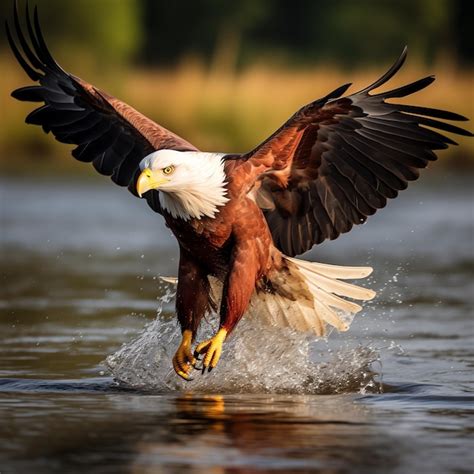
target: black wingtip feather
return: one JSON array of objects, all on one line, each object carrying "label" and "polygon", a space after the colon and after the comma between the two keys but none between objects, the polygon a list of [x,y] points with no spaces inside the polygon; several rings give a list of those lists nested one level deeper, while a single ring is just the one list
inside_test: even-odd
[{"label": "black wingtip feather", "polygon": [[417,121],[419,124],[445,131],[456,134],[464,136],[468,136],[470,137],[474,136],[471,132],[462,128],[453,125],[448,123],[443,122],[426,117],[417,117]]},{"label": "black wingtip feather", "polygon": [[25,10],[26,21],[29,37],[34,49],[37,54],[40,49],[38,41],[31,22],[31,18],[28,0],[26,3],[26,12]]},{"label": "black wingtip feather", "polygon": [[399,98],[407,96],[417,92],[425,88],[435,81],[435,76],[431,75],[401,87],[392,90],[370,96],[373,97],[382,97],[383,99],[392,98]]},{"label": "black wingtip feather", "polygon": [[395,75],[400,69],[403,65],[406,59],[407,55],[408,48],[406,44],[401,54],[394,64],[390,67],[388,71],[377,80],[359,92],[361,94],[367,93],[379,87],[385,83]]},{"label": "black wingtip feather", "polygon": [[33,67],[41,70],[43,66],[37,57],[32,51],[23,33],[20,23],[17,5],[17,1],[14,4],[14,23],[17,36],[23,51],[27,58],[30,62]]},{"label": "black wingtip feather", "polygon": [[39,47],[38,54],[42,53],[41,54],[42,59],[48,67],[59,72],[64,73],[63,69],[60,67],[52,56],[48,49],[41,30],[37,5],[35,5],[34,12],[34,28]]},{"label": "black wingtip feather", "polygon": [[459,114],[453,112],[437,109],[419,106],[415,106],[403,104],[397,104],[393,106],[396,110],[422,116],[438,118],[446,120],[457,121],[468,121],[468,118]]},{"label": "black wingtip feather", "polygon": [[25,119],[25,123],[33,125],[43,125],[44,123],[44,115],[48,113],[50,111],[50,107],[48,105],[44,105],[29,113]]},{"label": "black wingtip feather", "polygon": [[11,97],[12,97],[20,101],[39,102],[44,102],[44,92],[42,87],[38,86],[26,86],[17,89],[11,92]]},{"label": "black wingtip feather", "polygon": [[327,95],[324,99],[325,101],[333,99],[338,98],[343,95],[352,84],[353,83],[347,83],[339,87]]},{"label": "black wingtip feather", "polygon": [[5,28],[8,42],[13,53],[18,62],[24,70],[30,79],[35,82],[39,80],[42,76],[29,65],[20,52],[13,38],[9,27],[8,22],[5,22]]}]

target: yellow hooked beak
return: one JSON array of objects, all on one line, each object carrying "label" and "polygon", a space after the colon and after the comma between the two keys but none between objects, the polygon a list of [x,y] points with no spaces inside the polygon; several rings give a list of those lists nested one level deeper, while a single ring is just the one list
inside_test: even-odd
[{"label": "yellow hooked beak", "polygon": [[139,197],[142,197],[144,193],[152,189],[157,189],[169,180],[163,176],[161,170],[154,171],[149,168],[147,168],[142,171],[137,181],[136,188]]}]

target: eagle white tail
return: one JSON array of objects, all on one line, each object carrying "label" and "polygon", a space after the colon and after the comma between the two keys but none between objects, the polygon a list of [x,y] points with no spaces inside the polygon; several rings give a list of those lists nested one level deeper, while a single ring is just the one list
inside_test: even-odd
[{"label": "eagle white tail", "polygon": [[[267,279],[259,284],[253,294],[244,318],[255,317],[272,325],[282,327],[288,327],[301,332],[312,332],[318,336],[325,336],[328,332],[328,327],[334,327],[340,331],[348,330],[354,315],[362,309],[361,305],[343,298],[366,301],[375,297],[376,293],[372,290],[351,284],[341,280],[365,278],[371,274],[373,269],[369,267],[346,267],[306,261],[288,257],[283,255],[283,267],[279,270],[275,270],[269,274]],[[222,292],[222,284],[218,279],[209,276],[211,299],[219,305]],[[166,282],[176,284],[177,278],[161,278]]]},{"label": "eagle white tail", "polygon": [[252,297],[246,317],[251,316],[267,320],[270,324],[305,332],[312,332],[319,336],[325,336],[328,326],[332,326],[341,331],[346,331],[349,327],[355,313],[363,309],[360,305],[340,297],[345,297],[357,300],[370,300],[376,295],[374,291],[340,280],[365,278],[372,273],[372,267],[346,267],[305,261],[284,256],[284,269],[270,274],[265,286],[256,290]]}]

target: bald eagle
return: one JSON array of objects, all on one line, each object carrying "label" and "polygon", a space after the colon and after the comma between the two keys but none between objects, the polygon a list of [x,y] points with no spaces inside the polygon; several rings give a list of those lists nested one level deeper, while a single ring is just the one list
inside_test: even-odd
[{"label": "bald eagle", "polygon": [[[386,100],[404,97],[423,89],[435,80],[431,75],[398,88],[378,93],[373,92],[394,76],[404,63],[407,49],[380,79],[358,92],[344,95],[350,84],[343,85],[324,97],[304,106],[267,139],[247,154],[234,154],[201,152],[192,144],[143,115],[125,103],[62,69],[49,52],[41,31],[36,8],[32,17],[26,9],[26,33],[21,29],[16,5],[13,16],[16,41],[7,25],[7,37],[14,55],[30,79],[37,84],[16,89],[11,95],[16,99],[44,104],[26,116],[26,123],[38,125],[61,142],[78,145],[71,153],[79,161],[92,163],[96,170],[135,195],[145,199],[153,211],[162,215],[178,242],[180,251],[176,303],[176,313],[182,332],[182,340],[173,359],[173,366],[177,374],[188,381],[200,356],[203,372],[215,367],[221,355],[223,343],[243,316],[253,314],[271,324],[324,336],[331,326],[343,331],[348,329],[350,317],[362,308],[352,300],[370,300],[376,293],[343,280],[368,277],[371,267],[344,267],[293,259],[326,239],[333,239],[362,223],[419,176],[419,170],[436,159],[435,151],[456,143],[436,130],[471,136],[470,132],[446,122],[468,120],[458,114],[432,108],[390,103]],[[201,320],[206,313],[219,309],[220,326],[213,338],[193,346]]]}]

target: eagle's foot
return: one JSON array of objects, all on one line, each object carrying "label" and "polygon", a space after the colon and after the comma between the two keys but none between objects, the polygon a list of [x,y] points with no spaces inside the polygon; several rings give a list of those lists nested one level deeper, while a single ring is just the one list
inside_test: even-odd
[{"label": "eagle's foot", "polygon": [[209,372],[216,366],[220,358],[222,351],[222,346],[225,339],[227,335],[227,329],[221,328],[212,338],[199,344],[194,351],[194,355],[197,359],[200,355],[204,355],[202,363],[202,372],[204,373],[207,367]]},{"label": "eagle's foot", "polygon": [[185,380],[189,381],[193,379],[190,376],[190,372],[192,368],[196,365],[196,360],[191,351],[192,337],[192,331],[188,330],[185,330],[182,335],[182,340],[175,355],[172,360],[174,369],[177,374]]}]

